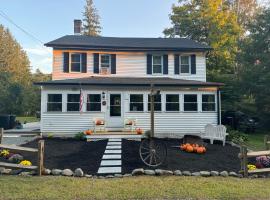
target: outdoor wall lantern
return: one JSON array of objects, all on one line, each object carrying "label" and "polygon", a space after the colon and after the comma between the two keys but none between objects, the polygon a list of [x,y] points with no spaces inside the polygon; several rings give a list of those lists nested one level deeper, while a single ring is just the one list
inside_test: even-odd
[{"label": "outdoor wall lantern", "polygon": [[102,92],[102,99],[105,99],[105,92]]}]

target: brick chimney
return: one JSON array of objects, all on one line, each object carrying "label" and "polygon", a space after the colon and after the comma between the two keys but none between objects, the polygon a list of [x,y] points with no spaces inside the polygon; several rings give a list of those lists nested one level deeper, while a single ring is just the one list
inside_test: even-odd
[{"label": "brick chimney", "polygon": [[82,21],[78,19],[75,19],[74,22],[74,35],[80,35],[82,31]]}]

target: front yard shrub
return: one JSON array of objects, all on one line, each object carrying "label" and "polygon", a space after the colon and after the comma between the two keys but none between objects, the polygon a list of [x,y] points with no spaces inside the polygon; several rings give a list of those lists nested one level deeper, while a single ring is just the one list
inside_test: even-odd
[{"label": "front yard shrub", "polygon": [[73,137],[77,140],[85,140],[85,136],[84,132],[79,132]]},{"label": "front yard shrub", "polygon": [[248,137],[247,134],[245,134],[239,131],[235,130],[229,130],[228,140],[238,144],[241,144],[248,141]]}]

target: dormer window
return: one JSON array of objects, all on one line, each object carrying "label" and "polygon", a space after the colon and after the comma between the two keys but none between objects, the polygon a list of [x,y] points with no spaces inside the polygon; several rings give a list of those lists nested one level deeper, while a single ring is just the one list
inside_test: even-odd
[{"label": "dormer window", "polygon": [[180,56],[180,73],[183,74],[190,74],[191,70],[191,65],[190,56],[184,55],[186,56]]},{"label": "dormer window", "polygon": [[153,59],[152,62],[153,63],[152,66],[152,70],[153,74],[159,75],[157,74],[163,74],[163,56],[161,55],[153,55],[152,58]]},{"label": "dormer window", "polygon": [[81,71],[82,67],[82,58],[80,53],[73,53],[71,54],[70,55],[70,72],[81,72],[82,70]]}]

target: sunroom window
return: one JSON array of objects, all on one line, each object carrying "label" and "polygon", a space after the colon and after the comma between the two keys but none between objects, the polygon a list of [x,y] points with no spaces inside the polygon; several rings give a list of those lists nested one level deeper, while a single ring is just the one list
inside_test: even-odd
[{"label": "sunroom window", "polygon": [[184,97],[184,111],[197,111],[198,109],[197,99],[197,95],[195,94],[185,94]]},{"label": "sunroom window", "polygon": [[215,111],[216,109],[215,95],[211,94],[203,94],[202,97],[202,111]]},{"label": "sunroom window", "polygon": [[68,94],[67,103],[67,111],[79,111],[80,107],[80,94]]},{"label": "sunroom window", "polygon": [[48,94],[47,99],[47,111],[50,112],[56,111],[61,112],[62,112],[62,94]]},{"label": "sunroom window", "polygon": [[82,59],[81,58],[81,54],[77,53],[73,53],[71,54],[70,55],[70,72],[81,72],[81,63]]},{"label": "sunroom window", "polygon": [[162,56],[160,55],[153,55],[153,61],[152,68],[153,74],[162,74],[162,65],[163,67],[162,61],[163,63],[162,58]]},{"label": "sunroom window", "polygon": [[167,94],[166,97],[166,111],[179,111],[179,95],[177,94]]},{"label": "sunroom window", "polygon": [[[157,95],[155,95],[154,98],[154,110],[157,111],[161,111],[162,109],[161,94]],[[148,111],[151,111],[151,98],[149,94],[148,97]]]},{"label": "sunroom window", "polygon": [[184,74],[189,74],[190,72],[191,65],[190,62],[190,56],[180,56],[180,72]]},{"label": "sunroom window", "polygon": [[87,99],[87,111],[93,111],[100,112],[101,110],[101,95],[99,94],[88,94]]},{"label": "sunroom window", "polygon": [[133,110],[134,112],[139,111],[144,111],[144,107],[143,94],[130,94],[130,109],[131,113]]}]

